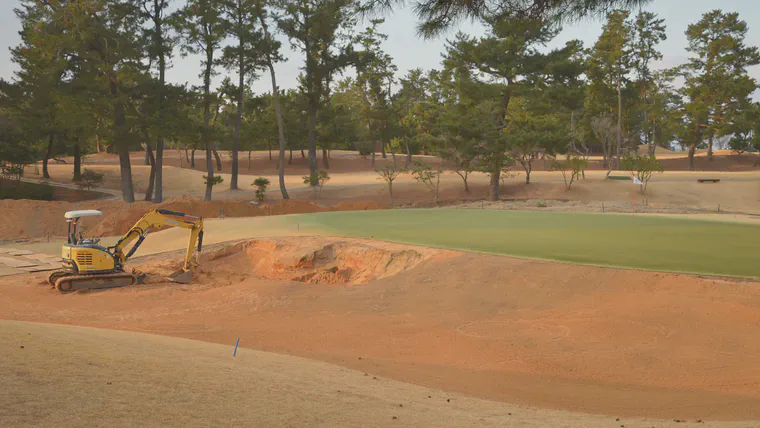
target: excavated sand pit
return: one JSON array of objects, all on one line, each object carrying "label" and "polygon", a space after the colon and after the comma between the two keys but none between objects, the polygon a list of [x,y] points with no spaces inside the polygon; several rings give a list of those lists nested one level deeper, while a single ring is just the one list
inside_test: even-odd
[{"label": "excavated sand pit", "polygon": [[414,268],[421,262],[437,255],[454,252],[351,239],[311,238],[289,238],[270,240],[254,240],[242,242],[209,252],[202,256],[197,273],[202,276],[209,276],[215,280],[251,275],[262,279],[294,281],[313,284],[364,284],[372,280],[386,278]]}]

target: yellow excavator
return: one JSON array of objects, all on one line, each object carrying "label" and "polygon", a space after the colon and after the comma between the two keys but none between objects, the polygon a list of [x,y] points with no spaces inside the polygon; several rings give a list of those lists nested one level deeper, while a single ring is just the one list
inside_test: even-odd
[{"label": "yellow excavator", "polygon": [[[52,272],[48,278],[48,283],[62,293],[69,293],[77,290],[121,287],[141,282],[145,275],[134,271],[130,274],[124,270],[124,265],[134,254],[150,232],[169,227],[178,227],[190,229],[190,237],[183,267],[169,276],[170,281],[186,284],[192,280],[192,271],[197,265],[202,246],[203,236],[203,218],[163,209],[154,209],[147,213],[112,247],[100,246],[100,239],[83,237],[81,232],[77,237],[77,224],[80,218],[103,215],[99,210],[81,210],[65,212],[65,217],[68,224],[68,238],[62,249],[62,269]],[[128,250],[129,244],[136,240]]]}]

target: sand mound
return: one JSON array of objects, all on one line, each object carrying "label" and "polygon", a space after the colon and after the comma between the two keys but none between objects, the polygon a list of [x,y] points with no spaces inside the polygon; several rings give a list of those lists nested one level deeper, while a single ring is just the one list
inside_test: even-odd
[{"label": "sand mound", "polygon": [[377,243],[354,240],[333,240],[322,238],[302,238],[300,239],[266,240],[255,240],[239,243],[204,255],[201,261],[198,273],[206,273],[216,278],[226,278],[232,275],[251,274],[263,279],[286,280],[315,284],[363,284],[373,280],[392,276],[413,268],[437,251],[391,244]]}]

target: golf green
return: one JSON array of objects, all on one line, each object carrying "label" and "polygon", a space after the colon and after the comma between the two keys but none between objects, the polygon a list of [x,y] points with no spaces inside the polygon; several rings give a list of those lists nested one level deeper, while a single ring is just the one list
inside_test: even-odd
[{"label": "golf green", "polygon": [[457,209],[412,209],[350,212],[335,212],[293,216],[291,221],[298,222],[300,226],[337,236],[371,238],[395,242],[585,264],[665,271],[748,277],[760,277],[760,262],[758,250],[760,246],[760,225],[734,223],[667,217],[609,214],[526,211],[471,210]]}]

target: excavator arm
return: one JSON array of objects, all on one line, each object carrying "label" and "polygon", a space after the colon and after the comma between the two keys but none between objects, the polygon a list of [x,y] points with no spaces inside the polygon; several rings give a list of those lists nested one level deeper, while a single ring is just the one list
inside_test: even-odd
[{"label": "excavator arm", "polygon": [[[169,227],[178,227],[190,229],[190,236],[182,269],[170,275],[171,281],[187,283],[192,279],[192,269],[198,264],[195,255],[196,247],[199,254],[202,250],[203,232],[203,217],[192,216],[179,212],[161,209],[154,209],[144,215],[111,249],[115,258],[122,266],[137,250],[149,233]],[[133,241],[137,241],[130,247]]]}]

